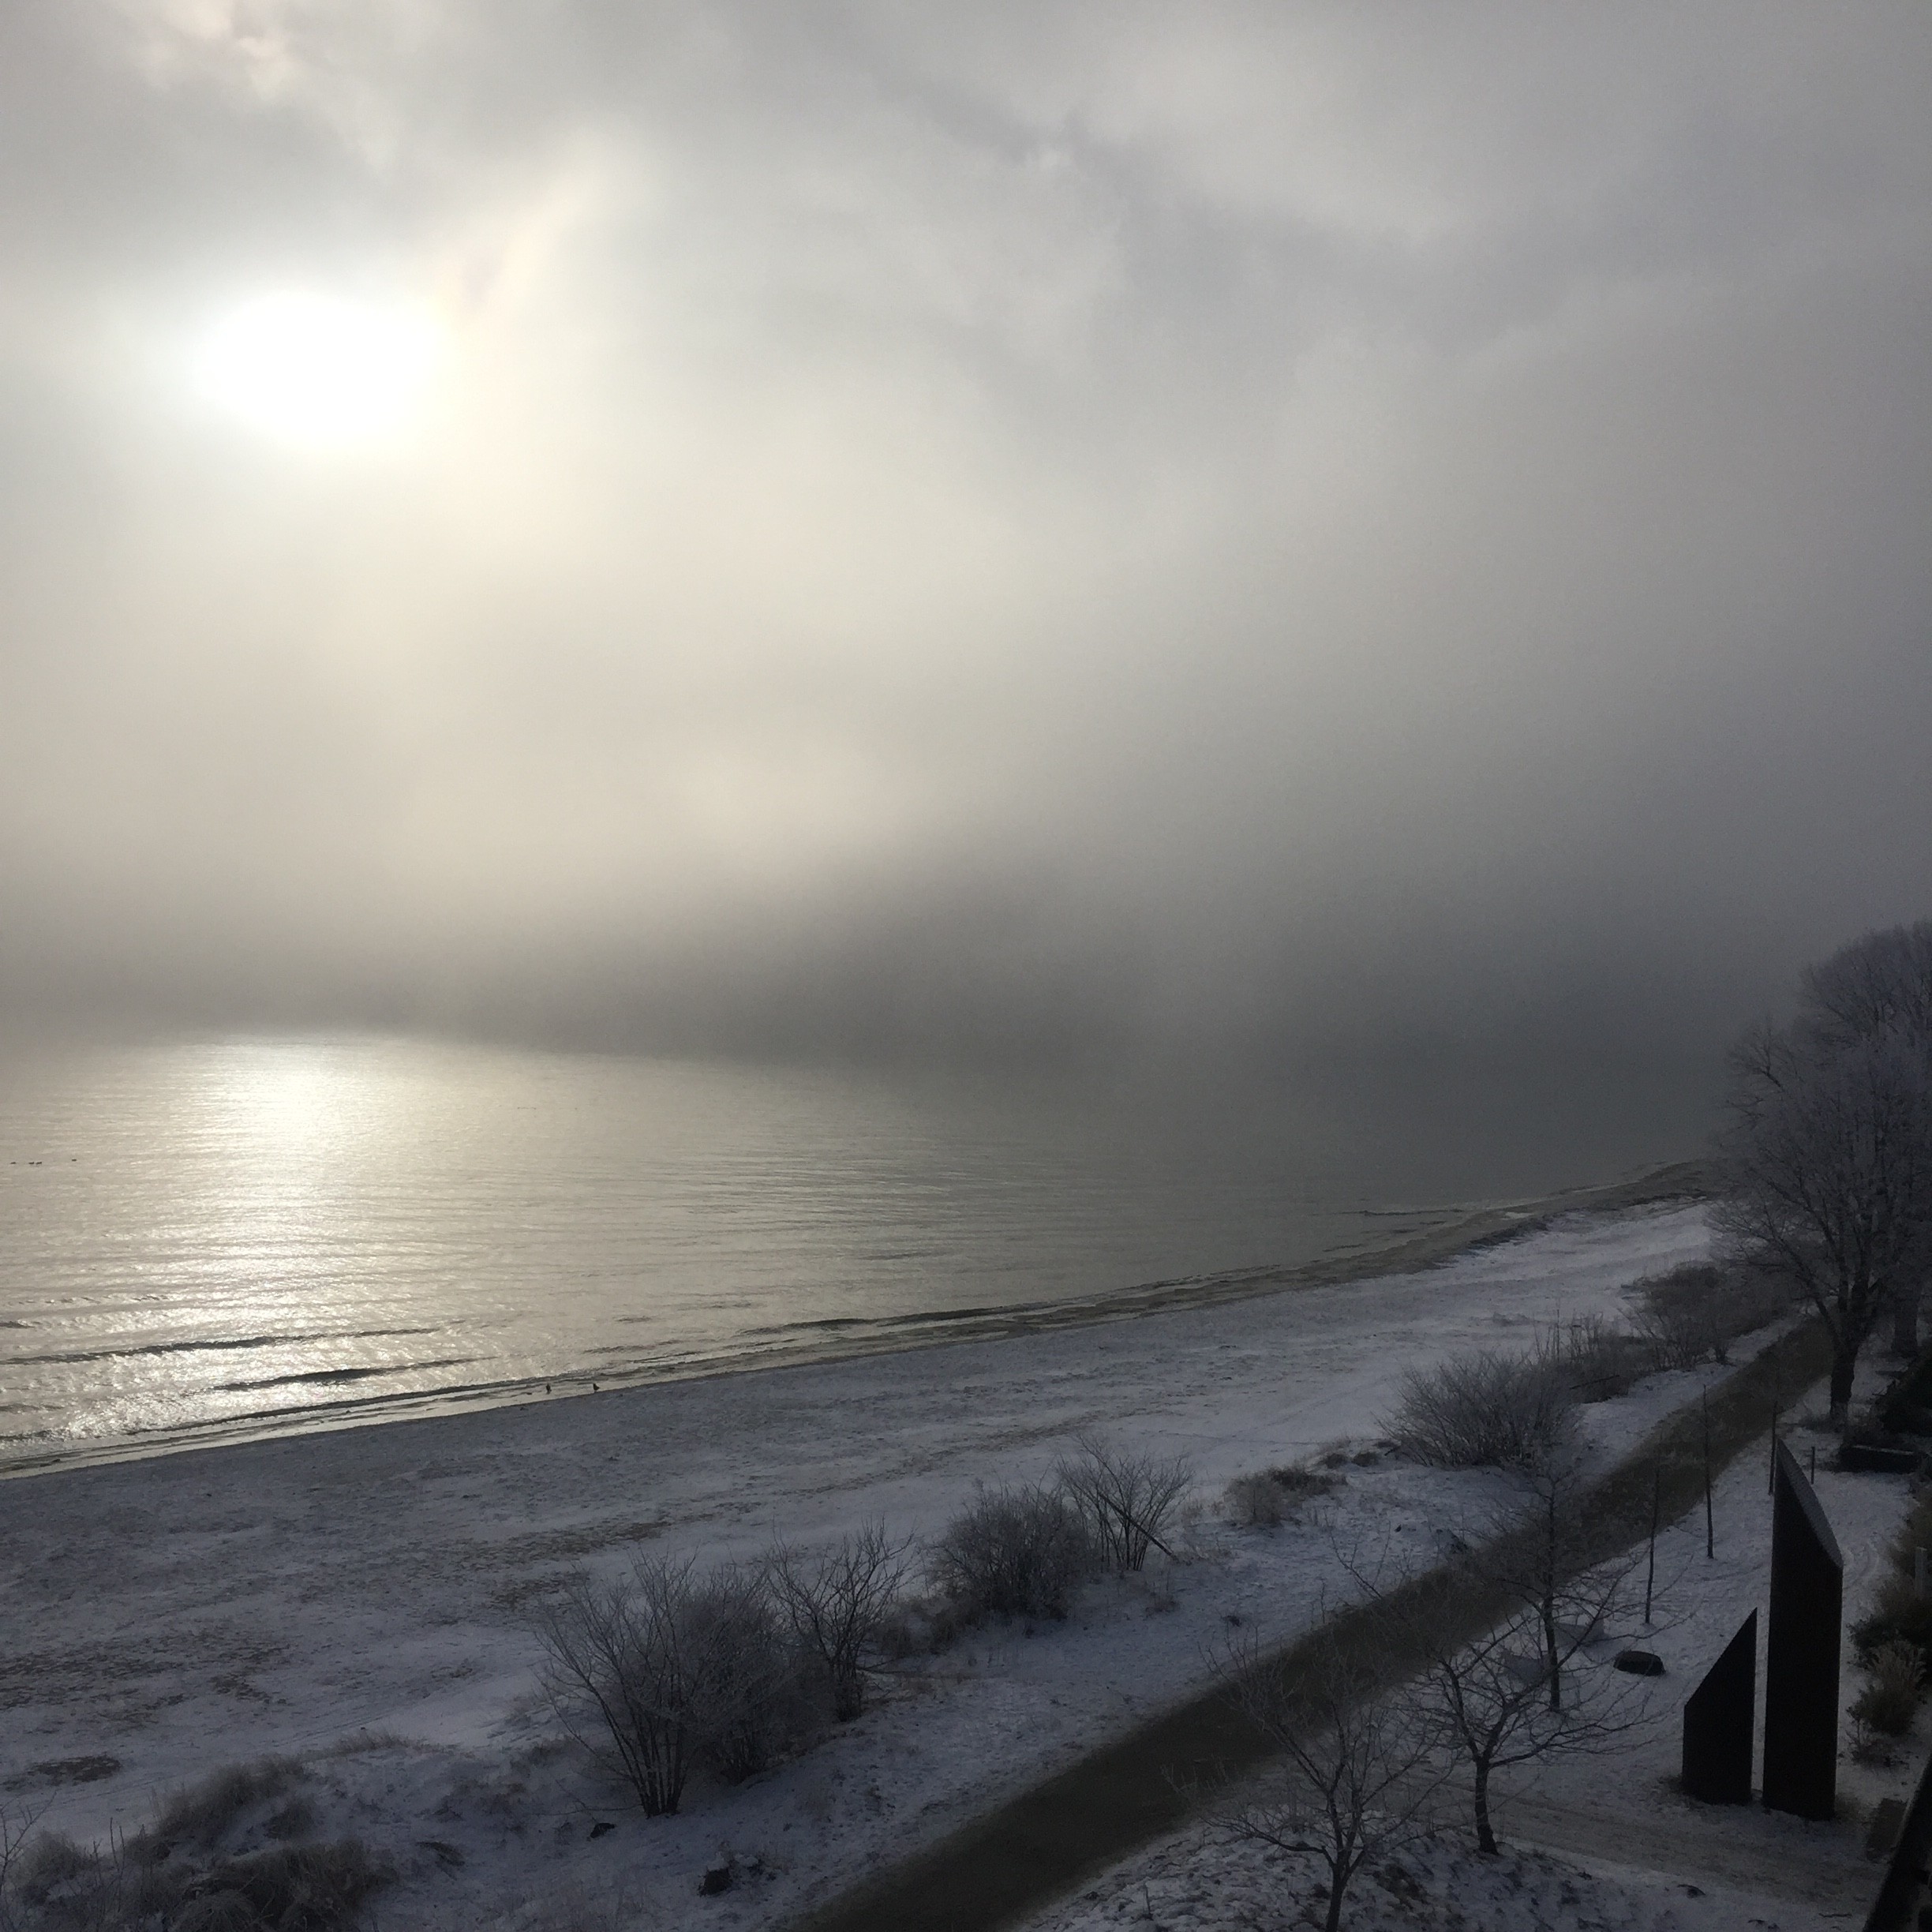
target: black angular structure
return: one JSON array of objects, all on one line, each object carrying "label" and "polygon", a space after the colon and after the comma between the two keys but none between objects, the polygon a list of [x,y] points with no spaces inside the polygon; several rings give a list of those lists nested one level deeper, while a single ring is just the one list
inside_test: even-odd
[{"label": "black angular structure", "polygon": [[1682,1788],[1687,1795],[1712,1803],[1748,1804],[1752,1795],[1758,1615],[1754,1608],[1685,1704],[1683,1714]]},{"label": "black angular structure", "polygon": [[1770,1600],[1767,1640],[1763,1799],[1765,1807],[1814,1820],[1830,1818],[1835,1810],[1844,1559],[1812,1488],[1788,1447],[1780,1441],[1776,1449]]}]

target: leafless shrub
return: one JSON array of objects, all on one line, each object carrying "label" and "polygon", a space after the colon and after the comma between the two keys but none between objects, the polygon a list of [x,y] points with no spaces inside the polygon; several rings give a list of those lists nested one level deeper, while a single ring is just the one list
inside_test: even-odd
[{"label": "leafless shrub", "polygon": [[1387,1857],[1425,1829],[1428,1808],[1441,1777],[1431,1764],[1434,1735],[1426,1713],[1403,1688],[1380,1683],[1366,1664],[1320,1638],[1313,1659],[1298,1670],[1249,1645],[1231,1655],[1227,1672],[1232,1694],[1245,1715],[1275,1746],[1282,1765],[1279,1784],[1268,1794],[1237,1807],[1227,1819],[1231,1836],[1285,1850],[1317,1855],[1328,1873],[1325,1932],[1338,1932],[1349,1883],[1365,1863]]},{"label": "leafless shrub", "polygon": [[1926,1668],[1923,1653],[1915,1644],[1895,1639],[1879,1645],[1872,1653],[1868,1668],[1870,1681],[1852,1705],[1852,1714],[1875,1732],[1889,1738],[1902,1737],[1910,1732],[1925,1681]]},{"label": "leafless shrub", "polygon": [[541,1608],[535,1627],[545,1653],[542,1685],[566,1731],[633,1790],[647,1817],[675,1813],[693,1765],[703,1762],[732,1782],[762,1769],[802,1730],[807,1713],[798,1653],[757,1571],[727,1564],[698,1575],[691,1563],[639,1557],[627,1578],[608,1585],[577,1577]]},{"label": "leafless shrub", "polygon": [[864,1707],[866,1665],[878,1649],[882,1629],[899,1603],[908,1576],[910,1544],[890,1538],[882,1522],[874,1522],[828,1548],[804,1552],[781,1543],[767,1557],[767,1572],[774,1597],[797,1641],[822,1666],[829,1687],[834,1714],[841,1723],[857,1717]]},{"label": "leafless shrub", "polygon": [[670,1814],[678,1809],[694,1753],[700,1662],[693,1651],[689,1612],[692,1593],[691,1563],[640,1557],[627,1582],[601,1585],[579,1575],[540,1608],[535,1628],[546,1653],[541,1681],[560,1720],[574,1738],[631,1787],[646,1817]]},{"label": "leafless shrub", "polygon": [[19,1862],[24,1839],[32,1828],[32,1817],[19,1818],[11,1809],[0,1805],[0,1932],[13,1932],[19,1923],[13,1910],[15,1868]]},{"label": "leafless shrub", "polygon": [[1597,1315],[1586,1315],[1558,1324],[1545,1339],[1541,1346],[1559,1362],[1578,1400],[1589,1403],[1626,1395],[1653,1367],[1651,1350],[1640,1338]]},{"label": "leafless shrub", "polygon": [[1161,1533],[1192,1482],[1192,1469],[1185,1457],[1161,1459],[1122,1450],[1095,1434],[1079,1437],[1077,1455],[1063,1460],[1058,1470],[1058,1482],[1083,1515],[1103,1566],[1121,1575],[1141,1571],[1151,1547],[1173,1556]]},{"label": "leafless shrub", "polygon": [[1395,1412],[1386,1427],[1401,1449],[1417,1460],[1439,1467],[1533,1466],[1571,1440],[1575,1428],[1574,1383],[1556,1351],[1541,1348],[1528,1356],[1486,1349],[1457,1356],[1432,1366],[1406,1370]]},{"label": "leafless shrub", "polygon": [[1228,1520],[1242,1527],[1271,1527],[1279,1526],[1305,1502],[1331,1492],[1341,1479],[1331,1473],[1293,1466],[1282,1466],[1235,1477],[1227,1485],[1222,1495],[1222,1510]]},{"label": "leafless shrub", "polygon": [[1790,1290],[1767,1273],[1738,1266],[1690,1262],[1636,1282],[1628,1294],[1632,1328],[1658,1369],[1688,1369],[1709,1360],[1725,1364],[1732,1342],[1771,1321],[1790,1305]]},{"label": "leafless shrub", "polygon": [[683,1642],[690,1669],[689,1731],[696,1755],[728,1782],[738,1783],[765,1769],[802,1729],[806,1713],[800,1656],[756,1571],[723,1565],[690,1586],[682,1612]]},{"label": "leafless shrub", "polygon": [[1224,1505],[1232,1522],[1245,1527],[1277,1527],[1284,1519],[1289,1502],[1280,1486],[1268,1473],[1239,1476],[1229,1483],[1224,1493]]},{"label": "leafless shrub", "polygon": [[1097,1574],[1099,1559],[1086,1519],[1073,1500],[1055,1487],[1021,1485],[979,1489],[971,1503],[949,1522],[932,1551],[930,1565],[938,1588],[968,1619],[996,1614],[1065,1618],[1078,1585]]}]

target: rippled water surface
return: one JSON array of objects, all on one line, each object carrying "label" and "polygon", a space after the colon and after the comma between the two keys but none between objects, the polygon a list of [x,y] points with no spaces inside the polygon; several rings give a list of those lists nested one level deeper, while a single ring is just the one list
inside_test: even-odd
[{"label": "rippled water surface", "polygon": [[1175,1276],[1301,1258],[1391,1224],[1364,1216],[1363,1156],[1282,1107],[1180,1116],[1118,1093],[1026,1082],[929,1081],[357,1039],[228,1040],[17,1056],[5,1062],[0,1128],[0,1466],[273,1428],[653,1375],[839,1342],[941,1331],[949,1315],[1095,1294]]}]

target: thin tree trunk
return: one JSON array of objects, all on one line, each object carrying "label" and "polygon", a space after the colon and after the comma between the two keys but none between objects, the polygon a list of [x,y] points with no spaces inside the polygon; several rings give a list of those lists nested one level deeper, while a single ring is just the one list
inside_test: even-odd
[{"label": "thin tree trunk", "polygon": [[1324,1932],[1340,1932],[1346,1880],[1335,1863],[1331,1859],[1331,1877]]},{"label": "thin tree trunk", "polygon": [[1489,1764],[1480,1759],[1474,1766],[1474,1814],[1478,1839],[1479,1852],[1486,1855],[1497,1855],[1500,1848],[1492,1829],[1488,1802]]},{"label": "thin tree trunk", "polygon": [[1900,1288],[1893,1296],[1892,1346],[1894,1353],[1904,1358],[1915,1357],[1919,1351],[1919,1314],[1922,1285],[1915,1283],[1908,1288]]},{"label": "thin tree trunk", "polygon": [[1829,1426],[1842,1430],[1848,1426],[1856,1358],[1855,1350],[1850,1350],[1840,1342],[1836,1348],[1829,1379]]}]

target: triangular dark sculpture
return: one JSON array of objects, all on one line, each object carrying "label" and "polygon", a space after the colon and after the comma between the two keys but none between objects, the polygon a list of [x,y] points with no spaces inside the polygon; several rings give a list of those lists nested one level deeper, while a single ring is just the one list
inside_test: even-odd
[{"label": "triangular dark sculpture", "polygon": [[1812,1819],[1829,1819],[1835,1811],[1844,1559],[1814,1493],[1789,1448],[1780,1441],[1776,1447],[1772,1559],[1767,1646],[1763,1799],[1765,1807]]},{"label": "triangular dark sculpture", "polygon": [[1686,1703],[1683,1713],[1682,1788],[1687,1795],[1713,1803],[1749,1803],[1752,1793],[1758,1612],[1754,1608]]}]

